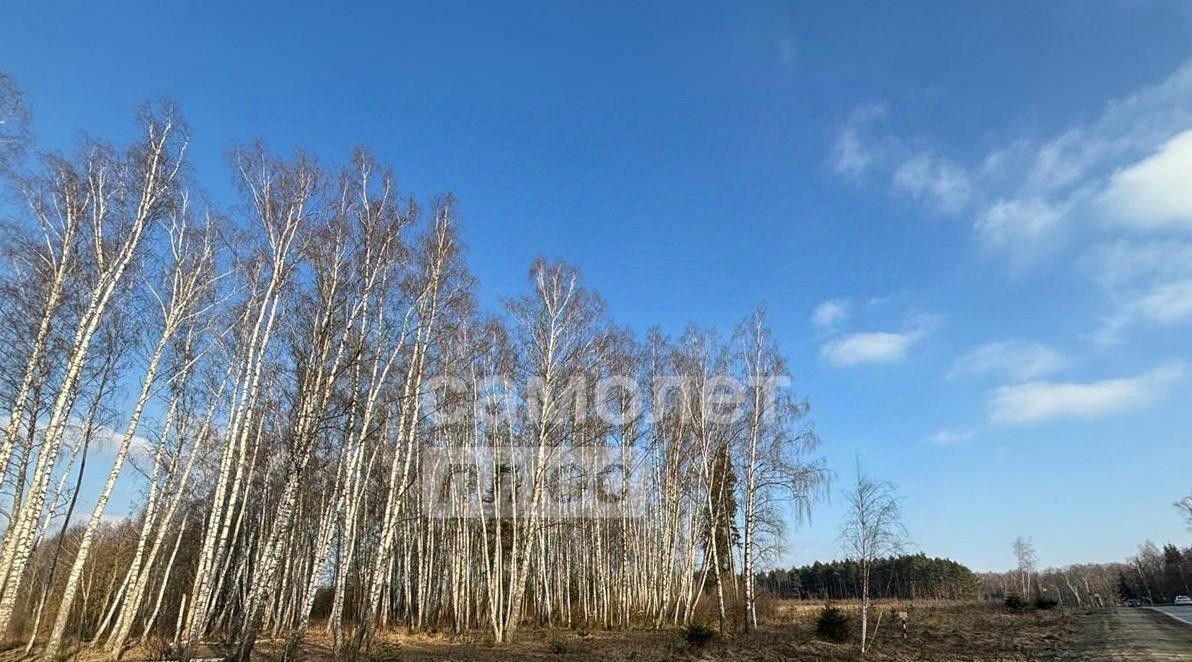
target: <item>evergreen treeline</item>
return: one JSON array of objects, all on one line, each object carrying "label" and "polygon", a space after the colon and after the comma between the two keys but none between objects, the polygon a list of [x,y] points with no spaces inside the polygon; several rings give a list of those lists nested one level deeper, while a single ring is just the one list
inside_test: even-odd
[{"label": "evergreen treeline", "polygon": [[[977,576],[968,568],[950,559],[929,557],[921,553],[882,559],[874,562],[871,579],[871,599],[968,599],[977,597],[980,586]],[[757,585],[777,597],[797,599],[859,599],[861,594],[860,567],[858,562],[851,560],[839,560],[826,563],[819,562],[787,570],[777,569],[758,575]]]}]

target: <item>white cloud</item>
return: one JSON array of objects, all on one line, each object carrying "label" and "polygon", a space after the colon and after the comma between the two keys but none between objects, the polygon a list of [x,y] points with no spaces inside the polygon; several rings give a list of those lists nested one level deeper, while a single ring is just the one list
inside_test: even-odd
[{"label": "white cloud", "polygon": [[829,161],[833,169],[839,174],[856,178],[871,165],[880,156],[882,149],[879,142],[871,136],[873,126],[885,116],[887,110],[885,104],[867,104],[855,108],[836,138]]},{"label": "white cloud", "polygon": [[892,362],[903,358],[915,339],[912,335],[905,333],[883,332],[860,332],[847,335],[829,342],[821,348],[821,354],[824,359],[838,366],[849,366],[865,363],[883,363]]},{"label": "white cloud", "polygon": [[1167,385],[1181,378],[1185,371],[1182,363],[1171,363],[1138,376],[1089,382],[1050,382],[1040,381],[1000,387],[991,392],[989,404],[989,420],[996,424],[1032,424],[1055,419],[1092,418],[1107,416],[1147,405],[1159,397]]},{"label": "white cloud", "polygon": [[1105,214],[1114,222],[1139,229],[1153,229],[1167,227],[1179,227],[1192,230],[1192,130],[1186,130],[1169,140],[1152,156],[1114,173],[1099,200]]},{"label": "white cloud", "polygon": [[935,432],[929,437],[929,441],[934,444],[942,446],[947,446],[962,443],[971,439],[975,436],[975,432],[971,430],[960,430],[948,428],[944,428]]},{"label": "white cloud", "polygon": [[850,333],[833,339],[821,346],[821,357],[826,361],[836,366],[845,367],[868,363],[890,363],[903,359],[912,346],[933,333],[937,322],[934,316],[920,316],[913,319],[906,330],[900,332],[878,331]]},{"label": "white cloud", "polygon": [[1139,315],[1146,320],[1164,324],[1168,324],[1192,320],[1192,280],[1179,281],[1164,283],[1153,288],[1144,295],[1136,302],[1135,307]]},{"label": "white cloud", "polygon": [[1083,261],[1082,269],[1101,286],[1115,308],[1092,335],[1093,341],[1103,345],[1120,343],[1125,330],[1139,323],[1170,325],[1192,322],[1192,241],[1171,239],[1167,240],[1120,240],[1100,245],[1091,250]]},{"label": "white cloud", "polygon": [[987,248],[1004,251],[1025,251],[1032,255],[1048,240],[1067,212],[1066,203],[1053,203],[1037,198],[1016,199],[1012,198],[996,201],[979,214],[974,222],[974,232]]},{"label": "white cloud", "polygon": [[[94,432],[92,443],[97,452],[114,455],[118,450],[124,433],[105,426],[98,426]],[[129,455],[134,458],[141,458],[152,457],[155,447],[151,441],[142,435],[133,435],[129,442]]]},{"label": "white cloud", "polygon": [[879,129],[888,112],[886,103],[860,105],[854,108],[838,133],[829,158],[829,164],[838,175],[855,178],[875,166],[883,165],[895,167],[891,182],[893,190],[927,205],[943,214],[951,215],[960,212],[969,201],[972,187],[968,175],[963,168],[944,158],[910,146],[898,138],[882,133]]},{"label": "white cloud", "polygon": [[[99,424],[91,432],[90,448],[93,452],[113,456],[118,450],[124,432],[105,425]],[[156,448],[151,440],[141,435],[134,434],[129,442],[129,459],[137,460],[152,458]],[[86,426],[84,421],[76,417],[72,417],[69,421],[64,436],[64,442],[67,447],[74,448],[80,447],[84,440]]]},{"label": "white cloud", "polygon": [[[117,527],[126,522],[132,520],[131,516],[127,514],[104,513],[100,519],[102,524],[113,527]],[[71,518],[71,525],[81,525],[87,523],[91,516],[90,508],[77,510]]]},{"label": "white cloud", "polygon": [[[967,160],[946,156],[972,151],[973,145],[959,145],[947,152],[923,150],[936,137],[883,135],[878,121],[888,109],[874,115],[870,106],[858,107],[843,126],[833,153],[836,172],[853,177],[862,171],[887,176],[892,194],[908,197],[932,212],[971,221],[973,238],[982,249],[1003,256],[1016,270],[1071,246],[1084,252],[1109,240],[1128,244],[1153,243],[1144,248],[1154,259],[1143,258],[1144,249],[1132,245],[1112,256],[1095,247],[1093,261],[1115,261],[1091,275],[1107,296],[1108,309],[1089,338],[1100,344],[1121,342],[1125,331],[1140,324],[1173,324],[1192,321],[1192,243],[1178,244],[1175,232],[1192,236],[1192,62],[1191,58],[1165,79],[1109,101],[1089,119],[1075,122],[1049,136],[1016,136],[985,151],[983,157]],[[1154,244],[1158,232],[1167,234],[1167,245]]]},{"label": "white cloud", "polygon": [[1026,160],[1008,163],[1010,170],[1023,170],[1026,174],[1019,187],[1026,194],[1060,196],[1104,179],[1120,166],[1152,153],[1175,134],[1192,126],[1192,60],[1160,83],[1145,87],[1127,96],[1110,101],[1097,119],[1091,123],[1074,125],[1053,138],[1032,147],[1029,141],[1023,153]]},{"label": "white cloud", "polygon": [[1116,295],[1158,282],[1192,278],[1192,241],[1171,239],[1167,240],[1132,240],[1121,239],[1096,246],[1083,259],[1083,269],[1105,290]]},{"label": "white cloud", "polygon": [[985,159],[983,189],[991,202],[979,208],[976,226],[979,237],[993,247],[1010,253],[1034,248],[1056,236],[1059,230],[1081,211],[1087,211],[1086,202],[1095,201],[1124,165],[1154,154],[1157,148],[1192,125],[1192,64],[1191,60],[1163,81],[1107,103],[1100,115],[1092,122],[1074,125],[1050,139],[1039,141],[1018,139],[1009,146],[991,152]]},{"label": "white cloud", "polygon": [[1192,153],[1192,59],[1165,80],[1109,102],[1093,121],[1075,124],[1047,139],[1021,137],[986,152],[984,157],[966,165],[915,147],[919,139],[876,135],[872,120],[859,124],[869,106],[859,107],[842,128],[831,160],[838,173],[853,176],[866,169],[883,166],[895,192],[907,194],[939,213],[973,219],[974,236],[985,246],[1022,260],[1064,236],[1061,231],[1086,212],[1111,215],[1119,226],[1132,228],[1192,227],[1192,185],[1187,184]]},{"label": "white cloud", "polygon": [[942,213],[950,215],[961,211],[967,203],[971,194],[971,185],[968,177],[962,169],[949,161],[920,152],[913,155],[899,166],[893,176],[893,185],[895,189],[931,206]]},{"label": "white cloud", "polygon": [[1026,381],[1052,374],[1066,367],[1067,361],[1059,352],[1041,343],[1018,340],[1007,340],[980,345],[956,360],[948,374],[949,378],[967,375],[980,376],[999,375],[1016,382]]},{"label": "white cloud", "polygon": [[824,302],[817,306],[811,317],[812,324],[821,330],[828,330],[834,327],[841,322],[848,318],[850,311],[850,305],[848,301],[843,299],[833,299]]},{"label": "white cloud", "polygon": [[1103,320],[1102,325],[1091,336],[1093,341],[1101,345],[1112,345],[1121,343],[1124,330],[1139,322],[1148,322],[1163,325],[1172,325],[1192,321],[1192,279],[1158,283],[1137,293],[1133,298],[1120,305],[1116,312]]}]

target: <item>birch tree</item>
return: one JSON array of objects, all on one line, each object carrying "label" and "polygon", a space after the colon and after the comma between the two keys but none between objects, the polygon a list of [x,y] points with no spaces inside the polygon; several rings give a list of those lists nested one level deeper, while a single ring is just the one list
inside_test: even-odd
[{"label": "birch tree", "polygon": [[841,545],[847,557],[857,562],[860,568],[861,594],[861,655],[866,653],[872,642],[868,636],[868,626],[870,606],[870,584],[872,567],[876,560],[899,553],[905,544],[906,533],[901,521],[900,506],[892,484],[884,481],[877,481],[864,474],[858,461],[854,483],[846,495],[848,506],[846,517],[840,536]]},{"label": "birch tree", "polygon": [[758,560],[774,549],[783,534],[785,520],[776,510],[782,506],[793,515],[795,525],[810,515],[811,505],[826,493],[829,473],[824,463],[811,457],[819,443],[818,437],[806,420],[809,407],[805,401],[798,401],[787,387],[792,379],[767,323],[765,309],[759,307],[739,327],[736,334],[744,381],[748,387],[745,408],[747,431],[741,452],[739,474],[743,476],[742,492],[743,512],[743,568],[745,623],[746,630],[757,628],[755,579]]},{"label": "birch tree", "polygon": [[121,158],[105,148],[95,147],[89,151],[81,171],[73,176],[81,183],[79,194],[88,198],[87,207],[77,210],[87,216],[92,275],[90,292],[85,309],[77,323],[58,390],[33,472],[28,495],[6,533],[0,559],[0,576],[3,580],[3,592],[0,596],[0,632],[7,631],[17,595],[33,546],[36,524],[41,512],[76,393],[78,382],[95,334],[115,294],[123,284],[125,274],[141,254],[142,239],[173,206],[176,180],[182,165],[183,133],[171,110],[167,108],[162,115],[143,114],[144,138]]},{"label": "birch tree", "polygon": [[[172,639],[182,659],[211,652],[247,660],[265,637],[284,642],[282,656],[297,656],[323,597],[334,654],[351,658],[394,629],[488,630],[497,642],[508,642],[528,623],[549,627],[655,628],[689,623],[714,608],[722,630],[757,627],[757,568],[782,545],[785,512],[802,518],[827,484],[806,404],[778,385],[791,373],[760,310],[730,336],[694,324],[677,338],[618,327],[572,265],[540,259],[530,265],[526,289],[490,311],[476,303],[453,198],[443,195],[423,208],[399,193],[392,173],[363,151],[354,152],[343,170],[325,169],[300,152],[282,159],[259,145],[233,151],[230,162],[239,198],[210,202],[187,172],[183,126],[170,111],[143,114],[144,134],[126,151],[91,143],[76,157],[46,156],[28,173],[12,155],[2,168],[25,202],[0,245],[0,393],[5,532],[0,548],[0,628],[46,658],[67,652],[78,634],[116,658],[151,635]],[[421,488],[446,465],[471,465],[462,490],[438,498]],[[0,78],[0,150],[14,132],[5,84]],[[129,521],[105,525],[125,486],[134,494]],[[101,480],[87,484],[101,440],[112,455]],[[74,511],[93,494],[97,501],[79,525]],[[604,502],[581,498],[595,483]]]},{"label": "birch tree", "polygon": [[[168,231],[169,263],[160,295],[154,290],[160,310],[160,333],[153,346],[126,427],[115,448],[115,457],[84,530],[59,607],[58,615],[46,647],[46,655],[53,658],[61,645],[80,580],[87,563],[92,543],[139,427],[142,414],[158,379],[158,370],[177,334],[185,327],[196,328],[194,317],[202,312],[201,307],[214,278],[214,255],[212,229],[209,225],[200,233],[191,232],[188,223],[186,206],[181,205]],[[188,361],[193,349],[194,335],[188,335],[181,339],[176,350],[181,360],[176,363],[173,377],[183,379],[190,368]]]},{"label": "birch tree", "polygon": [[1021,596],[1025,599],[1030,598],[1033,577],[1036,571],[1037,554],[1031,540],[1022,536],[1018,536],[1013,543],[1013,551],[1017,565],[1018,583]]}]

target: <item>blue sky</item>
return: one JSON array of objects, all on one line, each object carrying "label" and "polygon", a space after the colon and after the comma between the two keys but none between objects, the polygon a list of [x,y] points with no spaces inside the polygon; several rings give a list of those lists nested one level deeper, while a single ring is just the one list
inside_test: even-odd
[{"label": "blue sky", "polygon": [[[130,136],[137,103],[166,95],[178,100],[192,125],[191,155],[203,185],[218,200],[230,199],[226,149],[259,137],[280,151],[300,145],[331,164],[362,143],[395,168],[404,189],[424,199],[447,190],[457,194],[470,260],[488,304],[522,290],[530,259],[539,254],[577,264],[620,323],[678,332],[688,320],[728,328],[765,300],[842,488],[856,456],[876,475],[899,485],[908,528],[919,549],[985,570],[1011,566],[1010,542],[1019,534],[1034,538],[1042,565],[1124,558],[1143,540],[1191,542],[1171,503],[1192,488],[1192,398],[1192,132],[1192,8],[1187,3],[1135,2],[698,4],[558,3],[279,4],[272,7],[226,3],[7,3],[0,13],[0,64],[26,91],[40,144],[69,149],[83,131],[114,141]],[[834,557],[841,502],[837,489],[832,503],[817,507],[812,524],[792,533],[784,563]]]}]

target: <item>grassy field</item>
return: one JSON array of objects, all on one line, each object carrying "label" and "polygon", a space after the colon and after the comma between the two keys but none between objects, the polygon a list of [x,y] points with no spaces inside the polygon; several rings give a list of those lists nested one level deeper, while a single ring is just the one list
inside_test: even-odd
[{"label": "grassy field", "polygon": [[[701,647],[688,644],[677,629],[629,631],[592,631],[524,628],[513,643],[493,647],[481,634],[469,636],[390,635],[365,658],[376,660],[483,660],[497,659],[634,661],[687,660],[859,660],[857,606],[841,604],[837,606],[855,615],[850,622],[855,634],[847,644],[822,641],[814,635],[814,621],[823,604],[782,602],[770,605],[761,628],[756,632],[717,638]],[[867,660],[1035,660],[1056,658],[1077,639],[1079,613],[1063,609],[1010,613],[999,605],[923,602],[877,605],[886,612]],[[311,635],[298,659],[329,659],[331,655],[324,642]],[[905,638],[897,620],[891,617],[891,609],[906,610],[910,615]],[[279,652],[266,642],[259,649],[261,659],[280,659]]]}]

